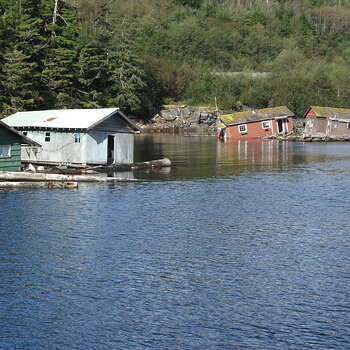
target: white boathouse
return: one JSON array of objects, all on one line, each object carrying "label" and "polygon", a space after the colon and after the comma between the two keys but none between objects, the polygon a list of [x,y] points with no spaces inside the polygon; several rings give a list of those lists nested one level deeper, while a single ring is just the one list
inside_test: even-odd
[{"label": "white boathouse", "polygon": [[100,109],[76,109],[18,112],[3,119],[2,121],[41,145],[43,147],[27,147],[22,149],[22,161],[27,162],[49,164],[69,164],[76,165],[99,164],[126,164],[134,162],[134,134],[142,131],[133,123],[117,108],[102,108]]}]

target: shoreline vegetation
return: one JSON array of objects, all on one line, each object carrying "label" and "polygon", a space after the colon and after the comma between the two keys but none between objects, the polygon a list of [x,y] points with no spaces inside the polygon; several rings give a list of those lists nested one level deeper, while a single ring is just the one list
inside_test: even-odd
[{"label": "shoreline vegetation", "polygon": [[173,103],[192,105],[210,104],[227,112],[240,110],[241,106],[250,106],[255,109],[285,105],[300,116],[310,105],[350,108],[350,38],[350,1],[330,0],[148,0],[36,0],[2,0],[0,4],[0,62],[0,116],[7,116],[18,111],[84,108],[97,108],[118,107],[128,115],[147,120],[151,119],[164,104]]}]

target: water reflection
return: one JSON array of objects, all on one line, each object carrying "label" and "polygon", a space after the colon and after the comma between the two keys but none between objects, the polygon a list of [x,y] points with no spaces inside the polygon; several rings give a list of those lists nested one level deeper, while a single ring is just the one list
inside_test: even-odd
[{"label": "water reflection", "polygon": [[145,177],[146,175],[153,179],[165,179],[169,180],[184,179],[222,177],[237,175],[250,171],[282,171],[289,169],[295,165],[304,163],[307,160],[305,154],[305,145],[302,143],[297,143],[266,140],[252,140],[230,141],[222,143],[212,136],[187,136],[176,134],[155,134],[153,135],[143,135],[137,138],[135,148],[135,157],[137,161],[141,161],[161,158],[166,157],[172,161],[172,167],[168,169],[153,169],[146,171],[138,172],[137,176]]},{"label": "water reflection", "polygon": [[301,161],[300,159],[296,157],[295,151],[296,149],[295,144],[285,142],[258,140],[241,140],[237,141],[229,141],[224,143],[222,147],[217,148],[217,153],[218,159],[222,166],[231,167],[235,165],[244,171],[272,170],[273,169],[284,170],[288,168],[292,165]]}]

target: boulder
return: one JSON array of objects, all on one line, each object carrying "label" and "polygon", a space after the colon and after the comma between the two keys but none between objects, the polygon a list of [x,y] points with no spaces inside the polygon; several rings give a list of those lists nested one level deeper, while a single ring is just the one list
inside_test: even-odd
[{"label": "boulder", "polygon": [[191,119],[192,123],[199,124],[201,115],[200,111],[196,110],[198,111],[196,111],[192,114],[192,118]]}]

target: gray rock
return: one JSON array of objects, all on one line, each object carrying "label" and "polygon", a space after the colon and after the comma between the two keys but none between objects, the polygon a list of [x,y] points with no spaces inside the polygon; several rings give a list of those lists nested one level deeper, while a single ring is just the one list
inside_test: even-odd
[{"label": "gray rock", "polygon": [[191,121],[193,122],[191,123],[199,124],[200,120],[201,114],[199,111],[195,111],[192,115]]}]

